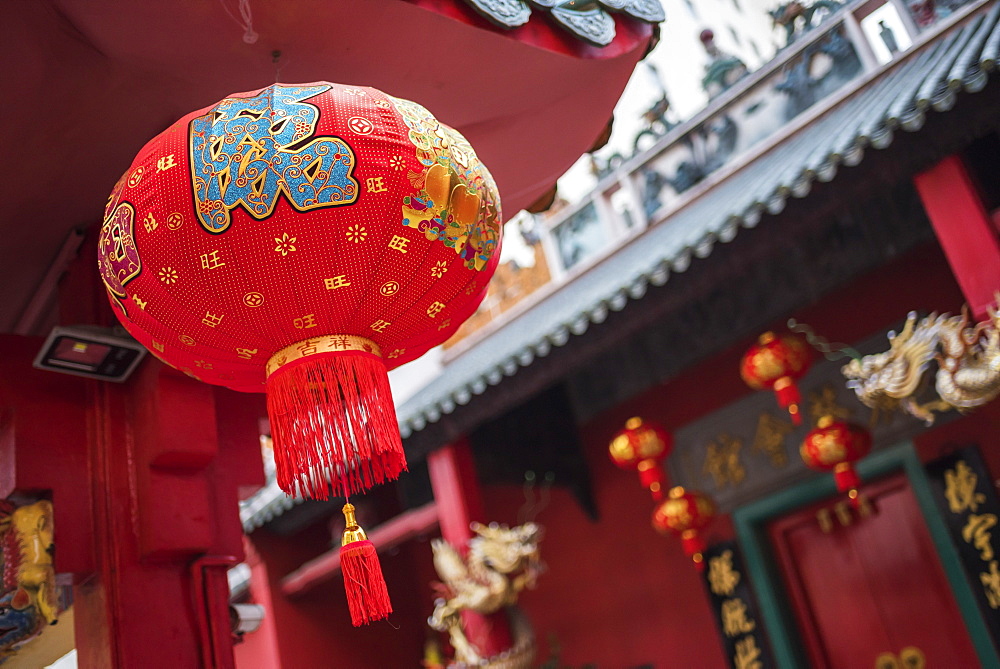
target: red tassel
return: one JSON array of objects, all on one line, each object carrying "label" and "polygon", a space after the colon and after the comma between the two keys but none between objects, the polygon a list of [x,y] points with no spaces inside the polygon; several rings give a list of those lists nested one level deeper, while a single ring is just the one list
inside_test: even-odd
[{"label": "red tassel", "polygon": [[681,535],[682,548],[685,554],[692,558],[696,568],[700,573],[704,568],[704,561],[703,554],[707,547],[705,540],[701,537],[697,530],[685,530]]},{"label": "red tassel", "polygon": [[853,490],[857,490],[861,484],[861,479],[851,463],[839,463],[834,470],[834,477],[838,492],[844,493]]},{"label": "red tassel", "polygon": [[353,505],[347,504],[343,508],[347,524],[344,534],[340,553],[341,565],[352,623],[355,627],[388,617],[392,610],[391,604],[377,554],[373,545],[367,538],[364,532],[356,523]]},{"label": "red tassel", "polygon": [[[267,403],[274,444],[277,482],[286,493],[319,499],[360,493],[377,484],[397,478],[406,465],[385,366],[377,355],[360,350],[322,352],[296,357],[294,352],[309,345],[313,339],[282,350],[271,359],[267,381]],[[327,337],[323,341],[338,341],[336,337]]]},{"label": "red tassel", "polygon": [[801,396],[795,383],[790,377],[786,376],[781,378],[775,382],[774,387],[778,402],[781,407],[786,408],[791,416],[794,425],[801,425],[802,420],[799,404],[801,401]]},{"label": "red tassel", "polygon": [[648,459],[639,463],[638,468],[638,472],[641,485],[650,491],[654,501],[661,501],[663,498],[664,474],[663,469],[656,460]]}]

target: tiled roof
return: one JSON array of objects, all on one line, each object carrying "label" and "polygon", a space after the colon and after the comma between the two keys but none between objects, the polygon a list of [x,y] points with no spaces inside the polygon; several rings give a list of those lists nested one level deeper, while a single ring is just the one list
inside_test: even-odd
[{"label": "tiled roof", "polygon": [[887,70],[856,93],[772,149],[725,178],[702,197],[647,230],[604,261],[566,285],[450,362],[440,375],[397,411],[404,439],[494,385],[588,329],[590,324],[603,322],[609,312],[623,309],[630,300],[642,298],[650,284],[658,286],[667,282],[672,272],[685,272],[693,258],[707,258],[716,242],[730,242],[742,228],[755,228],[763,212],[780,213],[789,197],[806,197],[814,181],[833,181],[841,164],[851,166],[861,163],[867,150],[888,148],[896,131],[916,132],[923,126],[926,114],[950,110],[959,91],[976,92],[983,88],[996,65],[1000,47],[999,4]]},{"label": "tiled roof", "polygon": [[[888,148],[897,131],[918,132],[929,113],[949,111],[960,92],[973,93],[983,89],[1000,56],[1000,3],[994,3],[992,8],[901,59],[771,149],[726,176],[701,197],[661,221],[651,221],[651,227],[606,259],[477,343],[447,365],[442,373],[396,411],[404,439],[495,385],[586,330],[645,294],[649,285],[662,286],[674,272],[684,272],[695,258],[707,258],[716,243],[732,241],[741,228],[755,228],[764,212],[779,214],[789,197],[807,197],[814,181],[827,182],[835,179],[840,165],[859,165],[867,150]],[[263,489],[244,506],[243,523],[249,531],[294,505],[273,485]]]},{"label": "tiled roof", "polygon": [[503,28],[511,29],[526,24],[534,14],[549,14],[554,21],[580,39],[597,46],[606,46],[615,39],[615,21],[609,12],[619,12],[644,22],[659,23],[666,18],[659,0],[464,0],[474,9],[493,23]]}]

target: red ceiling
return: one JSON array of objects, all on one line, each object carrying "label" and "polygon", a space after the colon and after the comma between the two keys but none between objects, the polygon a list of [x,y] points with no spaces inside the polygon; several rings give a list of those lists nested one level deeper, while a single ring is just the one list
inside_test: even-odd
[{"label": "red ceiling", "polygon": [[[98,223],[108,192],[143,144],[179,117],[234,92],[259,88],[277,80],[287,83],[323,80],[372,86],[419,102],[467,136],[497,180],[507,216],[535,201],[589,147],[605,125],[633,67],[645,51],[652,27],[617,18],[619,38],[604,50],[578,44],[539,17],[512,34],[489,26],[456,0],[250,0],[257,43],[245,44],[242,29],[225,10],[238,14],[238,0],[143,0],[48,0],[44,2],[9,2],[0,7],[0,32],[7,56],[2,67],[5,96],[0,106],[3,204],[0,226],[0,332],[14,331],[71,229]],[[276,66],[271,54],[282,52]]]}]

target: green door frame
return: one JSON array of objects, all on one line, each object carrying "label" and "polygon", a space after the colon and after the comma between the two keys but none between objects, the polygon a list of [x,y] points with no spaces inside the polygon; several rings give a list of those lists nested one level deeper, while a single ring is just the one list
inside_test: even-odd
[{"label": "green door frame", "polygon": [[[795,621],[770,546],[765,526],[771,519],[838,493],[831,475],[804,482],[747,505],[733,512],[732,517],[745,562],[745,567],[757,598],[776,662],[783,669],[791,669],[809,666],[804,650],[797,637]],[[869,480],[901,470],[905,472],[917,501],[975,649],[982,666],[1000,666],[1000,658],[977,604],[975,596],[933,496],[927,477],[911,442],[904,442],[893,447],[878,451],[858,463],[859,474]]]}]

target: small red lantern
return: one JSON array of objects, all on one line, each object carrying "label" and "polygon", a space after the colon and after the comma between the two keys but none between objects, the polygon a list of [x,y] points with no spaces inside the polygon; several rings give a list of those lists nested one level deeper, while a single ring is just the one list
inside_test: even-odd
[{"label": "small red lantern", "polygon": [[849,497],[856,502],[861,481],[852,464],[870,452],[872,444],[872,437],[866,429],[855,424],[835,420],[832,416],[827,415],[820,418],[816,427],[807,434],[800,448],[801,457],[808,467],[822,471],[833,471],[838,492],[847,492]]},{"label": "small red lantern", "polygon": [[[406,465],[386,371],[414,359],[447,339],[479,306],[498,260],[501,237],[500,201],[492,178],[466,140],[417,104],[368,88],[318,82],[298,85],[275,84],[261,90],[236,94],[181,119],[143,147],[110,196],[99,241],[99,268],[117,317],[131,334],[161,360],[198,379],[244,392],[266,392],[279,486],[287,493],[316,498],[353,495],[399,475]],[[378,595],[379,611],[366,608],[354,622],[385,617],[388,600]],[[375,555],[345,546],[345,560]]]},{"label": "small red lantern", "polygon": [[663,499],[664,474],[661,463],[669,454],[673,446],[672,437],[663,427],[655,423],[647,422],[637,416],[626,421],[625,427],[613,437],[609,444],[609,454],[613,462],[622,469],[637,471],[642,485],[650,490],[654,500],[658,501]]},{"label": "small red lantern", "polygon": [[743,380],[754,390],[773,389],[776,394],[780,406],[788,410],[795,425],[801,424],[801,414],[799,406],[801,397],[795,382],[805,374],[810,365],[812,357],[811,351],[807,344],[797,337],[790,335],[777,336],[772,332],[766,332],[759,337],[758,342],[747,351],[742,360],[740,370]]},{"label": "small red lantern", "polygon": [[654,528],[661,533],[670,532],[681,537],[684,553],[691,558],[700,571],[703,567],[703,553],[707,546],[700,533],[714,518],[716,511],[714,502],[706,495],[698,491],[689,491],[680,486],[675,486],[668,492],[668,498],[655,508],[652,520]]}]

